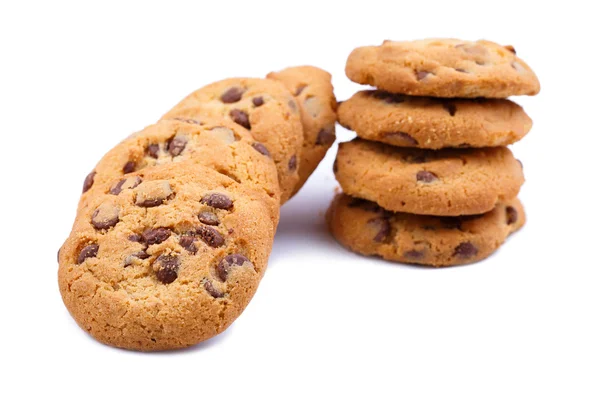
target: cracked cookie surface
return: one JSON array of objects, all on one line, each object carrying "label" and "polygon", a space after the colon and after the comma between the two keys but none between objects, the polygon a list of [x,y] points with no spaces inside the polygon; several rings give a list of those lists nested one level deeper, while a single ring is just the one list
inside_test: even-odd
[{"label": "cracked cookie surface", "polygon": [[436,217],[386,211],[373,202],[348,196],[342,193],[334,198],[326,216],[329,230],[339,243],[354,252],[369,256],[378,256],[387,260],[405,263],[435,266],[448,266],[472,263],[486,258],[499,248],[508,236],[522,227],[525,222],[525,213],[519,200],[515,199],[499,203],[494,209],[484,214],[458,217]]},{"label": "cracked cookie surface", "polygon": [[531,129],[532,121],[519,105],[511,101],[503,99],[442,99],[427,97],[417,97],[401,95],[375,90],[358,92],[339,106],[338,119],[341,125],[356,132],[360,137],[397,146],[436,149],[448,147],[481,147],[504,146],[522,139]]},{"label": "cracked cookie surface", "polygon": [[256,140],[263,144],[276,164],[281,192],[281,205],[290,198],[299,179],[298,173],[303,140],[303,133],[298,104],[283,84],[274,80],[250,78],[232,78],[210,84],[190,94],[166,114],[163,119],[177,117],[199,119],[204,115],[215,116],[228,119],[248,130]]},{"label": "cracked cookie surface", "polygon": [[294,190],[294,194],[298,192],[325,156],[328,150],[335,141],[336,102],[331,81],[331,75],[327,72],[314,66],[298,66],[267,74],[267,78],[277,80],[283,83],[296,99],[300,108],[304,136],[302,150],[300,154],[301,161],[298,169],[299,179]]},{"label": "cracked cookie surface", "polygon": [[[71,234],[59,251],[59,286],[65,305],[79,325],[99,341],[113,346],[144,351],[174,349],[193,345],[225,330],[242,312],[255,292],[266,267],[274,236],[271,209],[264,201],[266,195],[211,169],[187,162],[146,168],[129,174],[124,178],[130,183],[121,185],[120,190],[98,192],[79,210]],[[118,179],[106,187],[117,187]]]},{"label": "cracked cookie surface", "polygon": [[[129,173],[141,171],[152,166],[190,162],[213,169],[228,176],[235,181],[259,190],[268,195],[267,201],[275,211],[279,209],[279,187],[276,169],[272,159],[261,143],[256,141],[246,130],[229,121],[220,118],[201,117],[197,119],[163,120],[149,126],[124,140],[108,152],[99,162],[85,180],[79,207],[82,207],[97,195],[97,188],[105,192],[110,191],[115,192],[134,184],[130,179],[121,183],[118,179]],[[278,223],[278,211],[273,212],[277,217],[273,222]],[[106,186],[109,182],[114,183],[114,187]]]},{"label": "cracked cookie surface", "polygon": [[411,148],[404,148],[358,139],[340,144],[334,167],[336,177],[344,192],[353,196],[373,201],[387,210],[417,214],[445,216],[452,216],[484,213],[493,209],[498,202],[516,197],[524,180],[521,164],[507,147],[499,147],[475,149],[444,149],[435,151]]},{"label": "cracked cookie surface", "polygon": [[379,46],[368,46],[356,48],[349,56],[346,66],[346,74],[350,80],[362,84],[367,84],[389,92],[418,96],[445,97],[467,97],[504,98],[515,95],[536,95],[540,89],[540,84],[534,72],[525,62],[516,56],[515,49],[511,46],[503,46],[484,40],[473,42],[454,39],[426,39],[413,41],[385,41]]}]

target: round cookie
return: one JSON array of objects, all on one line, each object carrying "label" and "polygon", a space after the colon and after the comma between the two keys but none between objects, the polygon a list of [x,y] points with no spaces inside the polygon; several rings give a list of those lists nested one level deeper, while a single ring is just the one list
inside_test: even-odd
[{"label": "round cookie", "polygon": [[516,197],[524,180],[522,168],[509,149],[504,147],[473,149],[443,149],[438,151],[397,147],[361,139],[356,139],[350,142],[341,143],[334,166],[335,175],[344,192],[352,196],[374,201],[387,210],[417,214],[444,216],[479,214],[492,210],[498,202]]},{"label": "round cookie", "polygon": [[99,162],[85,180],[83,193],[80,202],[80,208],[97,195],[97,190],[115,192],[135,183],[129,181],[121,183],[119,187],[106,186],[110,182],[118,182],[125,174],[139,171],[151,166],[190,161],[196,164],[212,168],[238,182],[250,186],[267,194],[266,201],[275,209],[279,210],[279,187],[277,174],[274,163],[264,145],[256,141],[246,130],[226,119],[204,117],[194,120],[162,120],[132,135],[110,150]]},{"label": "round cookie", "polygon": [[300,155],[301,162],[298,170],[299,180],[292,194],[299,191],[324,157],[331,146],[335,141],[336,102],[331,81],[331,75],[327,72],[314,66],[300,66],[298,67],[291,67],[278,72],[271,72],[266,78],[281,81],[295,97],[299,105],[304,135],[303,146]]},{"label": "round cookie", "polygon": [[190,94],[164,116],[163,119],[178,117],[197,119],[204,115],[224,117],[233,121],[250,131],[254,138],[265,145],[276,164],[281,192],[281,204],[285,203],[291,196],[299,179],[298,169],[301,162],[299,158],[302,150],[303,134],[298,104],[282,83],[267,79],[241,78],[232,78],[210,84]]},{"label": "round cookie", "polygon": [[518,198],[497,204],[493,210],[485,214],[459,217],[437,217],[385,211],[373,202],[356,198],[343,194],[338,194],[334,199],[327,213],[327,220],[330,231],[337,241],[352,251],[365,255],[375,255],[391,261],[434,266],[448,266],[472,263],[486,258],[499,248],[508,236],[522,227],[525,222],[525,213]]},{"label": "round cookie", "polygon": [[78,213],[71,233],[59,252],[58,282],[64,303],[78,324],[100,342],[117,347],[144,351],[174,349],[190,346],[214,336],[226,329],[242,312],[252,297],[264,272],[274,237],[274,228],[271,222],[270,209],[263,200],[264,194],[239,183],[224,174],[189,162],[147,168],[129,175],[138,181],[137,186],[124,188],[117,194],[99,193]]},{"label": "round cookie", "polygon": [[414,41],[385,41],[379,46],[360,47],[352,51],[346,63],[346,74],[352,81],[362,84],[367,84],[389,92],[420,96],[474,98],[472,97],[503,98],[515,95],[536,95],[540,89],[540,84],[535,74],[525,62],[516,56],[513,46],[504,47],[489,41],[481,40],[474,42],[451,39],[427,39]]},{"label": "round cookie", "polygon": [[442,99],[427,97],[416,97],[401,95],[375,90],[358,92],[338,107],[338,119],[341,125],[356,132],[362,138],[404,147],[414,147],[430,149],[438,149],[446,147],[483,147],[504,146],[519,141],[528,133],[532,125],[532,121],[519,105],[506,99]]}]

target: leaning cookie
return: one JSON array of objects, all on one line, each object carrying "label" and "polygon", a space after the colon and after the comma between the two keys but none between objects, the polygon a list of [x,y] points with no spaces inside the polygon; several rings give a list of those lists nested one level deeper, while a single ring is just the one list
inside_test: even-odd
[{"label": "leaning cookie", "polygon": [[448,266],[472,263],[486,258],[496,251],[510,234],[520,229],[525,224],[525,213],[519,200],[515,199],[500,203],[491,211],[485,214],[459,217],[436,217],[386,211],[373,202],[339,194],[334,199],[327,213],[327,220],[330,231],[337,241],[352,251],[369,256],[378,256],[390,261],[433,266]]},{"label": "leaning cookie", "polygon": [[373,90],[358,92],[339,106],[338,117],[340,124],[354,131],[362,138],[404,147],[414,147],[430,149],[438,149],[446,147],[481,147],[504,146],[519,141],[528,133],[532,125],[532,121],[519,105],[506,99],[442,99],[427,97],[414,97]]},{"label": "leaning cookie", "polygon": [[267,75],[267,78],[281,81],[295,97],[299,104],[304,135],[303,145],[300,157],[301,161],[298,171],[299,180],[294,190],[294,195],[304,184],[317,167],[335,140],[336,102],[331,81],[331,74],[321,69],[310,66],[300,66],[298,67],[291,67],[278,72],[273,72]]},{"label": "leaning cookie", "polygon": [[513,46],[504,47],[489,41],[481,40],[474,42],[451,39],[427,39],[414,41],[385,41],[381,46],[370,46],[357,48],[349,56],[346,66],[346,73],[349,79],[360,84],[367,84],[389,92],[420,96],[445,97],[467,97],[504,98],[515,95],[536,95],[540,89],[540,84],[535,74],[525,62],[516,56]]},{"label": "leaning cookie", "polygon": [[350,142],[341,143],[334,166],[335,175],[344,192],[353,196],[370,200],[391,211],[428,215],[453,216],[485,213],[493,209],[498,202],[505,201],[516,197],[524,180],[522,167],[507,147],[499,147],[475,149],[443,149],[437,151],[397,147],[361,139],[356,139]]},{"label": "leaning cookie", "polygon": [[274,228],[269,217],[270,209],[263,200],[264,194],[238,183],[225,174],[187,162],[147,168],[127,176],[136,183],[123,188],[117,193],[99,193],[79,212],[70,235],[60,250],[58,280],[64,303],[78,324],[100,342],[122,348],[147,351],[173,349],[191,346],[216,335],[226,329],[242,312],[255,292],[266,267],[274,236]]},{"label": "leaning cookie", "polygon": [[263,144],[254,140],[246,130],[227,120],[202,116],[198,119],[162,120],[132,135],[110,150],[99,162],[85,180],[80,204],[80,208],[96,196],[98,190],[117,194],[122,190],[132,187],[135,183],[131,178],[125,179],[125,175],[140,171],[153,166],[190,161],[196,164],[214,169],[236,181],[266,193],[266,200],[273,209],[273,213],[278,215],[280,193],[276,168],[270,155]]},{"label": "leaning cookie", "polygon": [[298,104],[282,83],[268,79],[242,78],[232,78],[210,84],[190,94],[166,114],[161,119],[170,119],[176,117],[199,119],[204,115],[214,116],[229,119],[251,132],[252,136],[266,147],[277,167],[281,192],[281,205],[290,198],[299,180],[300,155],[303,141],[303,133]]}]

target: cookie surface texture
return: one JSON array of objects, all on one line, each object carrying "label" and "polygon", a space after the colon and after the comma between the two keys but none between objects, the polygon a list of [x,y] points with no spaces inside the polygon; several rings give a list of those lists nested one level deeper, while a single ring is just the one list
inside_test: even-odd
[{"label": "cookie surface texture", "polygon": [[354,252],[369,256],[378,256],[387,260],[405,263],[435,266],[448,266],[472,263],[484,259],[496,251],[510,234],[520,229],[525,224],[525,214],[522,206],[518,199],[500,203],[491,211],[484,214],[465,217],[437,217],[389,212],[370,201],[354,198],[344,194],[338,194],[334,199],[327,213],[327,220],[330,231],[339,243]]},{"label": "cookie surface texture", "polygon": [[406,96],[371,90],[358,92],[339,106],[338,117],[340,124],[354,131],[362,138],[398,146],[437,149],[448,147],[482,147],[505,146],[520,140],[528,133],[532,126],[532,121],[519,105],[511,101],[503,99],[439,99],[427,97]]},{"label": "cookie surface texture", "polygon": [[335,140],[336,102],[331,81],[331,75],[327,72],[316,67],[308,66],[291,67],[278,72],[272,72],[266,76],[270,79],[274,79],[283,83],[296,99],[300,108],[301,117],[304,135],[300,166],[298,171],[299,175],[299,180],[294,190],[294,194],[301,188],[320,163]]},{"label": "cookie surface texture", "polygon": [[[97,195],[97,188],[104,192],[116,192],[136,184],[131,178],[119,184],[126,174],[138,172],[150,167],[174,163],[192,162],[200,166],[208,167],[228,176],[238,182],[261,191],[271,198],[269,202],[277,215],[279,206],[279,186],[275,165],[261,143],[256,141],[246,130],[229,121],[219,118],[203,117],[198,119],[172,120],[162,120],[132,135],[110,150],[99,162],[85,180],[83,193],[80,202],[80,208]],[[108,186],[112,182],[114,187]]]},{"label": "cookie surface texture", "polygon": [[374,201],[387,210],[417,214],[445,216],[453,216],[485,213],[493,209],[498,202],[511,199],[516,197],[524,180],[521,164],[514,157],[507,147],[499,147],[475,149],[444,149],[435,151],[410,148],[404,148],[358,139],[349,142],[341,143],[334,166],[335,175],[344,192],[352,196]]},{"label": "cookie surface texture", "polygon": [[264,194],[240,184],[228,177],[210,169],[186,162],[152,167],[130,174],[138,184],[124,188],[116,194],[98,192],[78,213],[71,233],[59,252],[59,286],[65,305],[79,325],[99,341],[112,346],[143,351],[175,349],[190,346],[212,337],[226,329],[244,309],[253,295],[264,272],[274,236],[274,228],[269,217],[269,208],[263,200]]},{"label": "cookie surface texture", "polygon": [[239,78],[232,78],[210,84],[190,94],[164,116],[163,120],[175,117],[199,119],[204,115],[226,118],[250,131],[255,140],[262,143],[276,164],[281,192],[281,205],[290,198],[299,180],[300,157],[303,141],[303,133],[299,107],[295,99],[282,83],[271,79]]},{"label": "cookie surface texture", "polygon": [[538,78],[529,66],[517,56],[512,46],[504,47],[489,41],[481,40],[474,42],[451,39],[428,39],[413,41],[385,41],[381,46],[369,46],[356,48],[349,56],[346,66],[346,74],[352,81],[362,84],[367,84],[389,92],[418,96],[474,98],[472,97],[503,98],[515,95],[536,95],[540,89]]}]

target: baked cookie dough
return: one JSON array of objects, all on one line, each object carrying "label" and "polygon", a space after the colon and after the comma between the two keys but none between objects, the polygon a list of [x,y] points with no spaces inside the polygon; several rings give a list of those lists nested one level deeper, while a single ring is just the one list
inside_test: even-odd
[{"label": "baked cookie dough", "polygon": [[520,229],[525,224],[525,213],[518,198],[498,203],[494,209],[484,214],[458,217],[438,217],[390,212],[369,201],[351,197],[342,193],[335,197],[327,213],[327,220],[330,231],[337,241],[352,251],[369,256],[378,256],[391,261],[440,267],[472,263],[488,257],[502,245],[508,235]]}]

